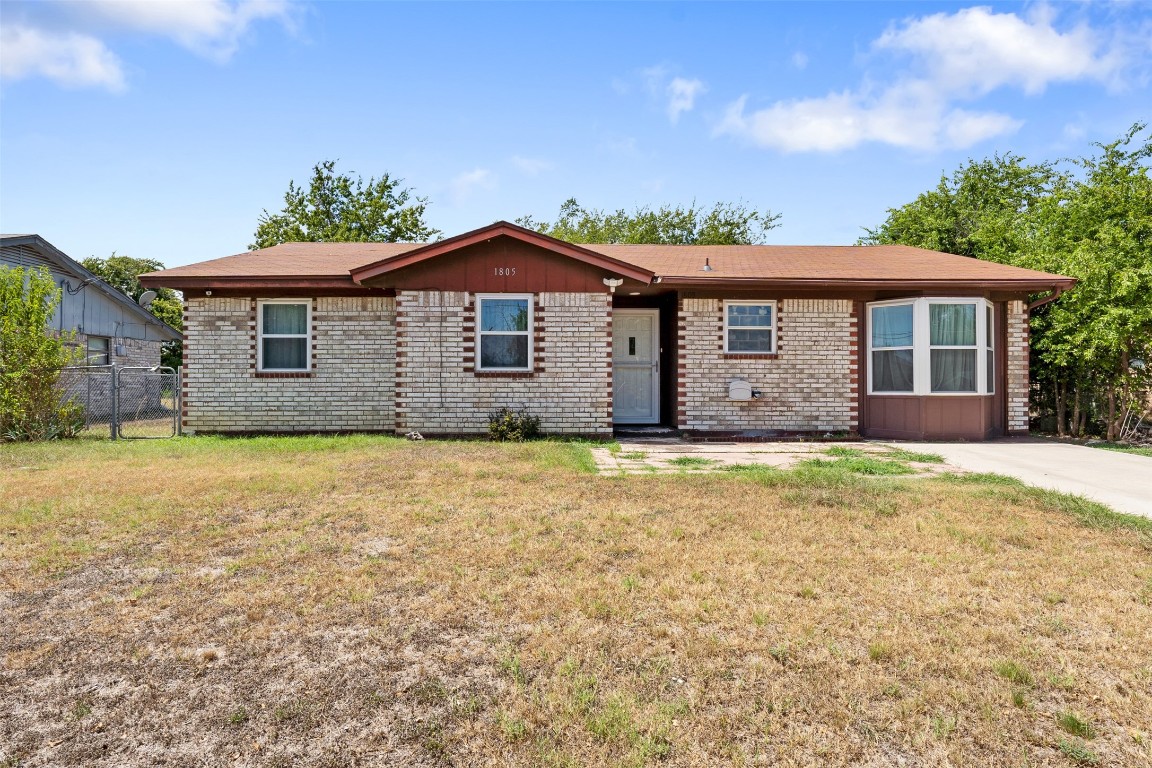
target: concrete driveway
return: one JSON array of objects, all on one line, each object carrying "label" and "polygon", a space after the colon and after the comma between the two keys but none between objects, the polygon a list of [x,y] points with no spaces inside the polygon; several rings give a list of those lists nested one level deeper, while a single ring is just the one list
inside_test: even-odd
[{"label": "concrete driveway", "polygon": [[983,443],[915,443],[919,450],[940,454],[951,465],[973,472],[992,472],[1017,478],[1031,485],[1082,495],[1108,505],[1117,511],[1152,517],[1152,458],[1133,454],[1035,439],[1019,438]]}]

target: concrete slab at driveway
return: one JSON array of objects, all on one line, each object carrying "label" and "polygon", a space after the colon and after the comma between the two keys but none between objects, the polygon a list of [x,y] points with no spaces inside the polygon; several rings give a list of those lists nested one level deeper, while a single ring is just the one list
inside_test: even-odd
[{"label": "concrete slab at driveway", "polygon": [[[989,472],[1015,477],[1031,485],[1081,495],[1105,504],[1118,511],[1152,517],[1152,458],[1133,454],[1030,438],[1019,438],[980,443],[916,443],[917,449],[940,454],[950,465],[972,472]],[[887,443],[891,445],[911,445],[907,444]]]}]

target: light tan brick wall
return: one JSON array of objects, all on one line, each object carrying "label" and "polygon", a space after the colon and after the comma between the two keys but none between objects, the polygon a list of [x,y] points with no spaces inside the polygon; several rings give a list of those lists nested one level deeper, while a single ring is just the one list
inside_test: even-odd
[{"label": "light tan brick wall", "polygon": [[[858,430],[856,349],[858,342],[858,321],[851,300],[786,299],[778,302],[778,344],[775,359],[750,358],[724,354],[723,303],[720,299],[682,299],[678,320],[679,330],[678,426],[682,429],[706,431],[740,431],[773,430],[794,432],[852,432]],[[764,394],[761,398],[737,402],[728,398],[729,383],[739,377]]]},{"label": "light tan brick wall", "polygon": [[1021,300],[1007,301],[1007,348],[1006,352],[1007,380],[1008,434],[1026,434],[1029,430],[1029,352],[1030,334],[1029,315],[1027,303]]},{"label": "light tan brick wall", "polygon": [[401,291],[397,297],[397,431],[415,430],[432,434],[486,434],[489,413],[501,407],[523,408],[541,419],[541,431],[550,434],[610,435],[611,429],[610,296],[596,293],[542,293],[536,295],[534,373],[490,375],[473,371],[476,356],[474,295],[459,292]]},{"label": "light tan brick wall", "polygon": [[247,298],[189,297],[185,305],[184,412],[185,432],[248,432],[391,431],[395,425],[395,300],[389,297],[323,297],[312,300],[313,369],[307,378],[264,378],[256,376],[256,300]]}]

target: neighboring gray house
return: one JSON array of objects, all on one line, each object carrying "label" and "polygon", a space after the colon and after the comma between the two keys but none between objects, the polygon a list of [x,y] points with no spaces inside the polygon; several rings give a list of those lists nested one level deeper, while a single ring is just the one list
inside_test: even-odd
[{"label": "neighboring gray house", "polygon": [[161,321],[38,235],[0,235],[0,265],[8,267],[44,267],[49,270],[55,283],[61,290],[61,300],[52,321],[54,329],[61,332],[76,332],[75,344],[81,348],[88,365],[155,366],[160,363],[161,347],[164,342],[181,340],[181,333]]}]

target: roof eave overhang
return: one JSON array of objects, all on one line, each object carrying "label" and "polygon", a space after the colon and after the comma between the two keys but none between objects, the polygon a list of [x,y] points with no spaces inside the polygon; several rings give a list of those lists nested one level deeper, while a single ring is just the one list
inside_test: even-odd
[{"label": "roof eave overhang", "polygon": [[360,286],[350,280],[347,275],[333,276],[279,276],[271,277],[235,276],[191,276],[169,275],[162,271],[154,273],[147,273],[139,277],[141,284],[149,288],[167,288],[179,290],[220,289],[273,289],[277,288],[292,289],[315,289],[321,291],[327,289],[355,289],[370,290],[369,286]]},{"label": "roof eave overhang", "polygon": [[781,279],[730,277],[661,276],[657,281],[662,285],[678,285],[719,288],[738,287],[743,289],[754,288],[774,289],[779,288],[824,290],[833,289],[862,290],[947,290],[951,289],[1015,291],[1022,293],[1050,290],[1059,287],[1066,289],[1073,286],[1077,280],[1069,278],[1038,280],[872,280],[818,279],[805,278]]},{"label": "roof eave overhang", "polygon": [[417,248],[411,251],[350,270],[353,281],[360,283],[441,255],[501,236],[506,236],[528,243],[620,276],[632,279],[647,285],[652,283],[656,274],[649,270],[507,222],[498,223],[448,239]]}]

